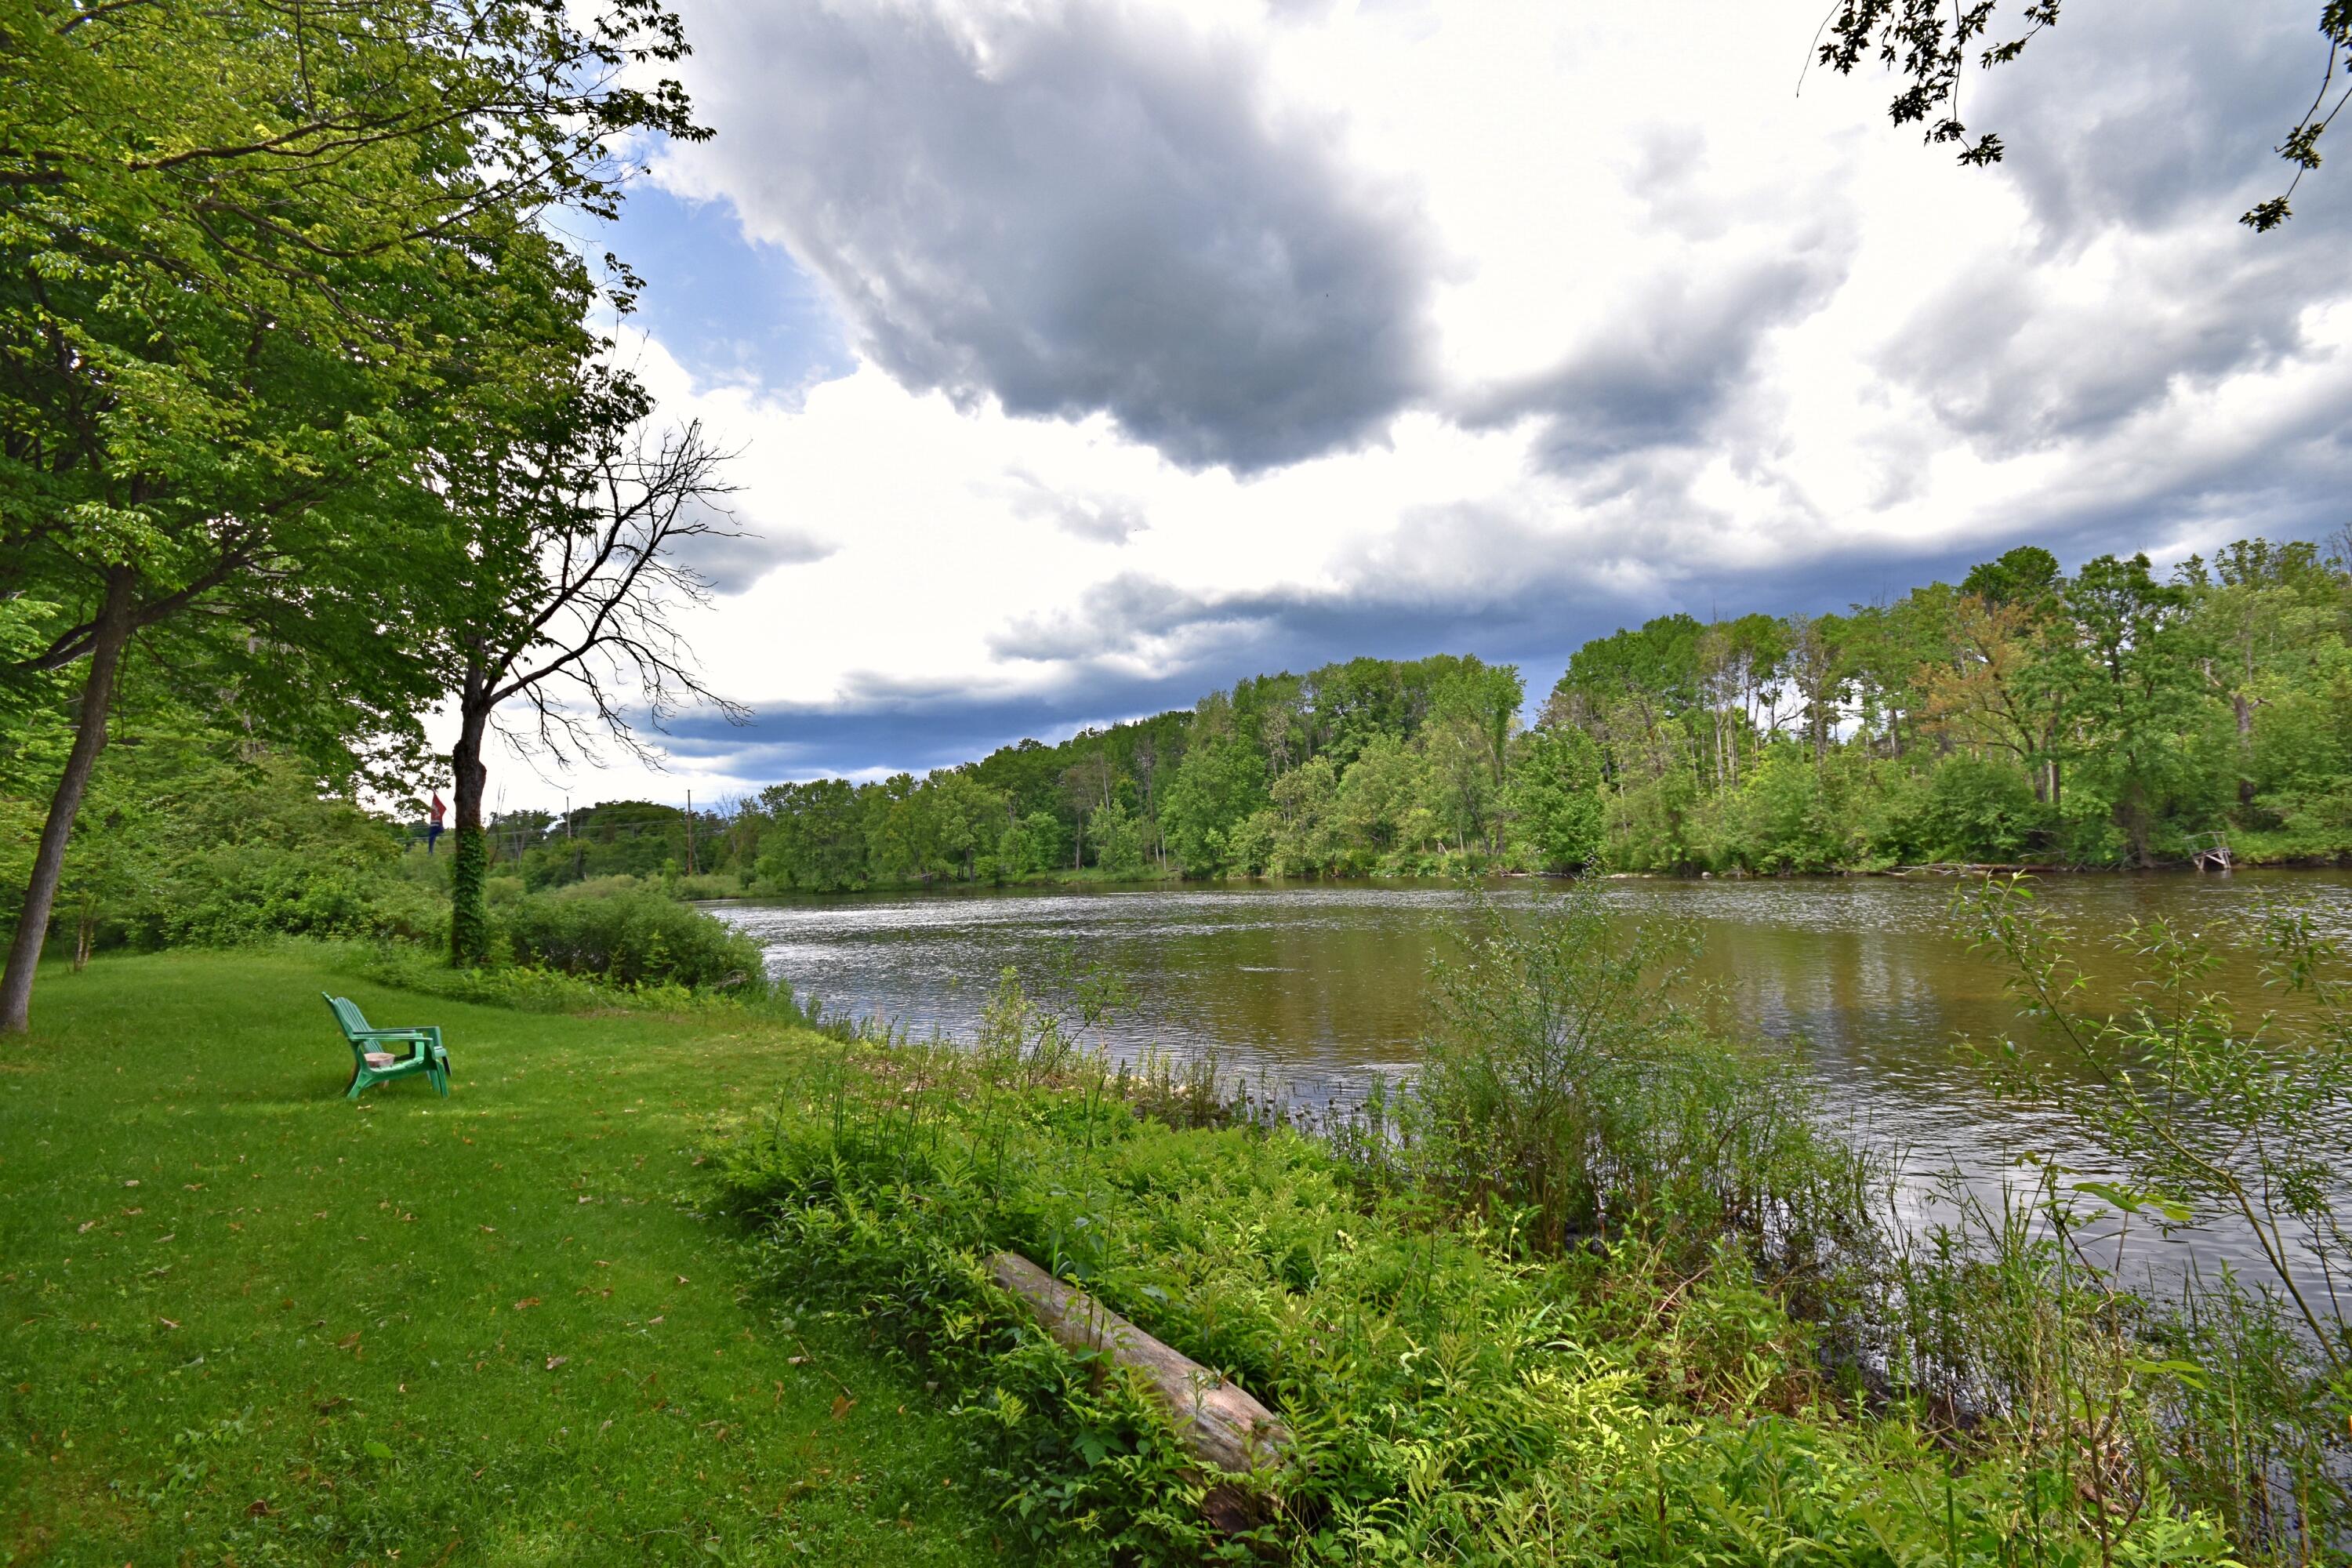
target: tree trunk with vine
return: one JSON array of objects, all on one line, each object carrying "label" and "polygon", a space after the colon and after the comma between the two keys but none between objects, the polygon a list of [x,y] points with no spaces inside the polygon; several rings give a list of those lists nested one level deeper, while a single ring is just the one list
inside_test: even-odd
[{"label": "tree trunk with vine", "polygon": [[488,961],[490,942],[486,892],[488,846],[481,812],[488,772],[480,752],[487,728],[487,709],[476,710],[471,702],[465,704],[460,738],[453,749],[455,844],[451,878],[450,958],[454,967],[470,967]]}]

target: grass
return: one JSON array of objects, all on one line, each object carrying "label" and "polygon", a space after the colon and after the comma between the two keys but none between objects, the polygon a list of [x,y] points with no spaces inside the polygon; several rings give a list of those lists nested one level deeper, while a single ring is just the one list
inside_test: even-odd
[{"label": "grass", "polygon": [[[744,1288],[734,1232],[693,1209],[695,1142],[713,1114],[773,1098],[814,1038],[772,1024],[633,1015],[540,1016],[388,991],[298,955],[174,953],[43,973],[32,1039],[0,1046],[0,1562],[451,1564],[688,1561],[925,1564],[994,1560],[992,1519],[971,1488],[964,1441],[931,1398],[847,1327],[773,1317]],[[457,1075],[446,1102],[415,1078],[342,1101],[349,1058],[317,993],[351,994],[375,1022],[442,1024]]]}]

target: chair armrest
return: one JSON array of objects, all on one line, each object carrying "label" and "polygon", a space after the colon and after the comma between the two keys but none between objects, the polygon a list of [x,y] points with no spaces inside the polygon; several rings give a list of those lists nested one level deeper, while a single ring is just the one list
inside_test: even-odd
[{"label": "chair armrest", "polygon": [[402,1029],[371,1029],[354,1037],[353,1044],[362,1049],[371,1045],[398,1044],[408,1047],[408,1061],[445,1059],[446,1055],[437,1026]]}]

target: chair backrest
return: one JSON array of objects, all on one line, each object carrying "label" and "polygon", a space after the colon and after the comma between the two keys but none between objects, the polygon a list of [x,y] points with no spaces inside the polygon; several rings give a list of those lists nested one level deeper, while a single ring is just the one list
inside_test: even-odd
[{"label": "chair backrest", "polygon": [[338,1024],[348,1039],[354,1040],[368,1028],[367,1022],[355,1005],[347,999],[321,993],[338,1020]]}]

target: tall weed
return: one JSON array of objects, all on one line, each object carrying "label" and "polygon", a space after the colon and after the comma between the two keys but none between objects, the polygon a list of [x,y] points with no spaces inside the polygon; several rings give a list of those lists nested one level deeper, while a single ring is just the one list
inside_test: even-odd
[{"label": "tall weed", "polygon": [[1694,936],[1686,926],[1620,921],[1593,889],[1574,885],[1523,915],[1471,894],[1462,954],[1438,969],[1418,1073],[1368,1112],[1396,1129],[1393,1139],[1352,1137],[1347,1147],[1397,1166],[1402,1176],[1463,1212],[1487,1215],[1541,1255],[1628,1230],[1667,1244],[1685,1265],[1697,1267],[1722,1237],[1737,1238],[1777,1278],[1827,1283],[1876,1249],[1866,1215],[1885,1173],[1868,1152],[1825,1131],[1818,1088],[1790,1052],[1711,1033],[1685,1002]]},{"label": "tall weed", "polygon": [[[2213,1511],[2246,1552],[2295,1563],[2352,1553],[2352,1327],[2339,1292],[2352,1267],[2344,1208],[2352,1131],[2352,1019],[2342,954],[2302,908],[2269,907],[2246,936],[2274,1005],[2254,1012],[2214,980],[2222,954],[2212,937],[2160,921],[2133,923],[2115,940],[2136,976],[2120,1008],[2095,1012],[2072,942],[2043,915],[2029,881],[2009,878],[1961,892],[1957,919],[1979,950],[2000,958],[2031,1033],[1979,1047],[1992,1085],[2054,1113],[2115,1175],[2072,1183],[2049,1161],[2029,1206],[1995,1226],[1963,1210],[1966,1238],[1943,1238],[1940,1268],[1909,1276],[1906,1299],[1946,1316],[1923,1372],[1949,1374],[1973,1347],[1981,1367],[1979,1399],[2010,1419],[2060,1435],[2070,1456],[2095,1464],[2113,1449],[2180,1498]],[[2251,1281],[2230,1270],[2144,1297],[2122,1289],[2117,1263],[2081,1245],[2087,1225],[2178,1226],[2202,1216],[2232,1224],[2254,1244],[2266,1269]],[[2085,1346],[2109,1341],[2104,1395],[2095,1393]],[[2006,1281],[2007,1289],[1966,1296],[1957,1286],[1977,1277]],[[2116,1401],[2116,1415],[2085,1426],[2098,1398]],[[2064,1357],[2054,1385],[2035,1363]]]}]

